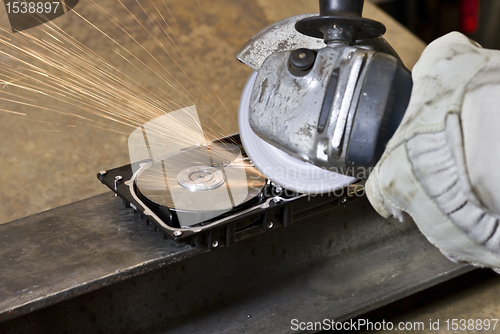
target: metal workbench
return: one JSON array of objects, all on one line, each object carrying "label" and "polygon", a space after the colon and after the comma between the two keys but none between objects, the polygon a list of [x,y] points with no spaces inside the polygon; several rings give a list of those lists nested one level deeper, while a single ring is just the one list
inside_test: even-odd
[{"label": "metal workbench", "polygon": [[291,320],[318,321],[325,319],[347,320],[472,270],[470,266],[454,264],[447,259],[423,237],[414,224],[384,219],[377,215],[365,198],[354,200],[345,206],[328,204],[321,208],[295,216],[292,227],[279,228],[239,241],[232,247],[207,250],[165,239],[110,193],[88,199],[6,224],[0,226],[0,333],[54,333],[58,332],[81,333],[161,332],[196,333],[284,333],[290,331]]}]

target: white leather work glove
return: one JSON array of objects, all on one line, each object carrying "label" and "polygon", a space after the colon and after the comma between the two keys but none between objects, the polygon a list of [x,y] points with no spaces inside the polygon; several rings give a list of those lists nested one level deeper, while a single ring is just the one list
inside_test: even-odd
[{"label": "white leather work glove", "polygon": [[382,157],[371,174],[366,184],[367,196],[374,207],[383,217],[394,216],[402,220],[406,213],[410,215],[428,240],[454,261],[468,262],[480,267],[490,267],[498,271],[500,267],[500,174],[498,170],[500,166],[500,51],[486,50],[460,33],[453,32],[435,41],[427,47],[413,70],[414,85],[409,106],[400,126],[388,144]]}]

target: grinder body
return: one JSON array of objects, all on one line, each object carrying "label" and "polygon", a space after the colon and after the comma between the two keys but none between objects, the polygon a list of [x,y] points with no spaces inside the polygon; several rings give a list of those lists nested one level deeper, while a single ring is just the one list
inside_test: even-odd
[{"label": "grinder body", "polygon": [[[366,178],[381,156],[387,143],[399,125],[409,102],[412,86],[411,72],[403,65],[397,54],[381,36],[386,30],[381,23],[361,17],[364,0],[320,0],[320,15],[306,14],[286,19],[271,25],[259,33],[242,48],[237,57],[258,72],[253,86],[245,119],[239,121],[250,124],[252,135],[297,159],[329,171],[359,178]],[[244,146],[247,127],[240,126]],[[252,149],[248,148],[249,155],[252,159]],[[258,167],[260,161],[254,161]]]},{"label": "grinder body", "polygon": [[[251,95],[249,121],[253,131],[261,138],[276,147],[297,158],[342,174],[361,174],[360,168],[373,167],[380,157],[387,142],[397,128],[406,108],[411,90],[411,74],[395,57],[385,53],[342,44],[336,44],[315,51],[302,49],[274,53],[265,60],[260,69]],[[295,53],[302,55],[309,51],[315,57],[309,69],[298,72],[291,60]]]}]

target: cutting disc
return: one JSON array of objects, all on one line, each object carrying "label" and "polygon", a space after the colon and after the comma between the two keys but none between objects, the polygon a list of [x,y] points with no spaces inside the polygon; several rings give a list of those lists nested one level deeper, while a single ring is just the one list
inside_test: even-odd
[{"label": "cutting disc", "polygon": [[[191,147],[182,151],[159,162],[148,164],[140,170],[135,180],[135,185],[138,192],[156,205],[167,207],[177,212],[193,212],[198,214],[195,220],[210,219],[246,202],[258,195],[265,186],[266,180],[248,161],[238,145],[227,143],[217,143],[207,146]],[[193,215],[189,216],[185,215],[183,225],[192,225],[202,221],[193,221]],[[179,216],[179,220],[183,220],[183,216]]]},{"label": "cutting disc", "polygon": [[257,169],[266,177],[276,183],[290,190],[302,193],[313,194],[317,194],[331,192],[344,187],[356,181],[355,178],[332,172],[321,168],[293,157],[263,140],[253,132],[249,123],[249,109],[252,90],[258,73],[254,71],[249,78],[245,86],[240,100],[239,113],[239,129],[242,142],[246,152]]}]

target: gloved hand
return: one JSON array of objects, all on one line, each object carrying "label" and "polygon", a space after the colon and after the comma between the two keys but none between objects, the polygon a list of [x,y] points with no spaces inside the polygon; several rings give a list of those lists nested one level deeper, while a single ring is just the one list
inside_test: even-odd
[{"label": "gloved hand", "polygon": [[500,269],[500,176],[497,171],[500,165],[500,51],[486,50],[456,31],[436,40],[427,47],[413,70],[414,86],[409,106],[400,126],[388,144],[382,157],[371,174],[366,184],[367,196],[374,207],[383,217],[394,216],[402,219],[409,214],[425,236],[447,256],[452,260],[468,262],[478,266]]}]

